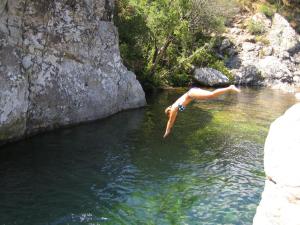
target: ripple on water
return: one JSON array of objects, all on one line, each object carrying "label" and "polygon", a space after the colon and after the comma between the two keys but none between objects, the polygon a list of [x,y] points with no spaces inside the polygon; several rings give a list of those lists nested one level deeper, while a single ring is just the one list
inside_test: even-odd
[{"label": "ripple on water", "polygon": [[51,224],[131,224],[201,224],[206,225],[229,224],[252,224],[252,219],[262,191],[264,179],[263,166],[263,145],[270,123],[294,102],[294,96],[273,90],[263,89],[244,89],[240,95],[226,95],[214,100],[194,102],[184,112],[179,114],[173,131],[169,138],[162,139],[166,121],[163,110],[184,91],[168,91],[154,96],[148,100],[149,106],[143,109],[127,111],[98,122],[48,133],[3,148],[0,152],[0,224],[30,225]]}]

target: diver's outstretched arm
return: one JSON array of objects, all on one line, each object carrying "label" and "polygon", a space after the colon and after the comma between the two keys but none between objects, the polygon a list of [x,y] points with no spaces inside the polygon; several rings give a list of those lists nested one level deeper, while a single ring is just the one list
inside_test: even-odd
[{"label": "diver's outstretched arm", "polygon": [[176,120],[177,114],[177,110],[174,109],[170,109],[169,113],[168,111],[168,116],[169,118],[167,124],[165,133],[163,137],[165,138],[169,135],[174,124]]}]

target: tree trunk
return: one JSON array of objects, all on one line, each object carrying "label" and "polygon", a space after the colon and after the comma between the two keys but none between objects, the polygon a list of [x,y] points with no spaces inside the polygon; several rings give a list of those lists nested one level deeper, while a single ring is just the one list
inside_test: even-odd
[{"label": "tree trunk", "polygon": [[158,64],[165,54],[166,51],[168,47],[171,43],[173,39],[173,36],[171,35],[169,35],[165,41],[163,45],[159,50],[156,55],[155,53],[154,56],[154,57],[152,61],[152,65],[150,69],[150,74],[152,75],[154,74]]}]

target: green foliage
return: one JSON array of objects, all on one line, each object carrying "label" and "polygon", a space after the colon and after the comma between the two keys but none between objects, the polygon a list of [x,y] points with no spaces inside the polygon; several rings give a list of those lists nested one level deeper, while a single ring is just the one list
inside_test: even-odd
[{"label": "green foliage", "polygon": [[247,26],[248,31],[252,34],[257,35],[263,34],[265,32],[265,28],[263,24],[259,22],[255,21],[251,19],[251,20],[248,21]]},{"label": "green foliage", "polygon": [[272,17],[276,12],[280,14],[285,17],[289,21],[291,26],[299,33],[300,31],[300,0],[236,0],[239,4],[240,8],[253,13],[257,11],[264,13],[267,17]]},{"label": "green foliage", "polygon": [[260,42],[265,45],[269,45],[270,43],[269,39],[264,35],[258,35],[260,36],[256,36],[255,39],[256,42]]},{"label": "green foliage", "polygon": [[189,74],[182,72],[184,73],[180,73],[179,72],[175,73],[169,77],[168,82],[170,85],[180,87],[188,85],[189,81],[190,83],[190,78]]},{"label": "green foliage", "polygon": [[267,4],[263,3],[264,4],[260,4],[258,8],[258,11],[264,14],[268,17],[272,17],[276,11],[276,8],[275,7],[270,5],[271,4]]},{"label": "green foliage", "polygon": [[217,60],[211,64],[209,64],[209,67],[213,68],[219,71],[225,75],[226,76],[227,76],[231,84],[232,83],[234,82],[234,77],[233,75],[225,65],[223,61],[219,60]]},{"label": "green foliage", "polygon": [[248,11],[252,9],[252,5],[254,1],[255,3],[255,0],[237,0],[237,1],[242,9],[247,10],[248,10]]},{"label": "green foliage", "polygon": [[207,42],[205,46],[195,51],[194,53],[187,62],[188,64],[193,65],[200,67],[210,67],[219,71],[228,77],[231,82],[234,80],[233,76],[226,66],[222,60],[218,59],[214,53],[214,48],[218,41],[216,38],[214,38]]},{"label": "green foliage", "polygon": [[218,61],[211,51],[199,53],[211,39],[210,36],[224,30],[224,24],[226,20],[232,13],[234,9],[233,1],[217,0],[158,0],[154,1],[144,0],[118,0],[116,8],[115,22],[119,31],[121,57],[122,57],[126,66],[137,74],[138,78],[144,86],[157,86],[164,85],[181,86],[185,85],[189,82],[192,65],[212,65],[225,70]]},{"label": "green foliage", "polygon": [[115,18],[115,23],[118,28],[119,34],[120,44],[120,48],[121,56],[124,61],[125,65],[132,70],[137,73],[142,73],[146,63],[144,59],[146,57],[145,54],[144,48],[147,48],[147,43],[149,43],[150,36],[149,35],[149,28],[147,27],[145,19],[143,13],[136,8],[129,4],[129,0],[122,0],[117,2],[116,9],[117,15],[113,18]]}]

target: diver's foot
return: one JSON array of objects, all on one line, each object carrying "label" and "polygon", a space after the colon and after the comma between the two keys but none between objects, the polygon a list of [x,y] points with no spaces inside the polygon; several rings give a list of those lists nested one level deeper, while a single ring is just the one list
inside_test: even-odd
[{"label": "diver's foot", "polygon": [[235,91],[235,92],[239,93],[242,91],[239,89],[234,85],[230,85],[231,90]]}]

